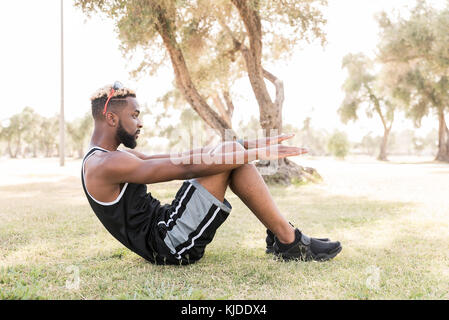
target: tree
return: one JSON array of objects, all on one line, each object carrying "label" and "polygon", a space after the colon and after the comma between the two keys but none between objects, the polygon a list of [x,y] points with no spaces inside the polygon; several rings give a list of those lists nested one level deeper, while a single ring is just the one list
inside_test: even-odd
[{"label": "tree", "polygon": [[27,144],[29,149],[31,149],[32,155],[35,159],[38,153],[39,147],[39,135],[42,127],[43,117],[35,112],[31,107],[27,107],[22,113],[21,121],[25,123],[25,131],[23,137],[24,142]]},{"label": "tree", "polygon": [[350,145],[349,146],[349,141],[346,134],[343,132],[337,131],[333,133],[328,142],[328,148],[332,155],[333,155],[338,158],[344,159],[348,153]]},{"label": "tree", "polygon": [[[0,138],[7,142],[7,148],[10,158],[17,158],[22,151],[23,145],[24,136],[26,136],[26,133],[34,129],[34,123],[35,115],[34,110],[30,107],[25,107],[21,112],[12,116],[9,120],[8,126],[2,128],[0,132]],[[16,148],[13,151],[13,146]]]},{"label": "tree", "polygon": [[7,150],[10,157],[11,159],[13,156],[11,146],[12,140],[14,136],[14,129],[11,125],[12,122],[9,118],[5,123],[4,125],[2,122],[2,126],[0,132],[0,140],[5,141],[7,144]]},{"label": "tree", "polygon": [[[327,2],[322,0],[295,1],[291,0],[279,1],[245,0],[217,1],[178,1],[160,0],[148,2],[143,0],[123,1],[91,0],[77,0],[76,4],[88,13],[99,10],[115,20],[124,52],[131,53],[141,47],[145,52],[145,59],[136,71],[137,75],[143,72],[154,73],[164,61],[169,60],[174,71],[177,88],[184,98],[205,122],[225,139],[226,129],[235,137],[235,133],[231,128],[230,118],[234,109],[230,91],[233,81],[247,74],[259,106],[261,127],[266,130],[268,136],[272,130],[282,131],[282,107],[284,99],[283,82],[262,66],[262,58],[288,56],[292,48],[302,40],[310,41],[318,37],[324,43],[325,36],[321,29],[325,21],[319,9]],[[270,97],[265,80],[269,81],[275,87],[276,93],[274,98]],[[287,159],[280,164],[289,164]],[[263,51],[264,40],[267,45]]]},{"label": "tree", "polygon": [[250,138],[256,138],[259,136],[259,132],[262,130],[259,119],[257,118],[253,115],[252,114],[250,118],[249,119],[241,120],[238,125],[236,129],[237,135],[242,136]]},{"label": "tree", "polygon": [[38,132],[40,133],[38,137],[39,142],[44,152],[44,157],[52,157],[54,154],[54,150],[58,150],[57,133],[59,129],[59,114],[51,117],[45,117],[43,118],[41,130]]},{"label": "tree", "polygon": [[365,106],[365,111],[368,117],[372,117],[374,113],[378,115],[384,129],[384,133],[378,157],[379,160],[387,161],[387,150],[388,138],[393,124],[394,118],[395,104],[387,88],[382,84],[380,72],[376,73],[374,63],[367,57],[363,54],[348,54],[343,58],[342,67],[347,70],[348,76],[343,86],[345,94],[345,98],[341,106],[338,111],[343,122],[347,122],[350,120],[358,120],[357,112],[360,107]]},{"label": "tree", "polygon": [[84,148],[86,144],[86,139],[91,135],[93,128],[93,121],[90,112],[88,112],[81,118],[73,120],[71,123],[67,123],[67,131],[74,145],[74,146],[78,153],[78,158],[82,158],[84,154]]},{"label": "tree", "polygon": [[449,64],[449,36],[447,32],[449,28],[449,6],[440,11],[428,5],[426,1],[419,0],[406,19],[400,16],[390,18],[386,13],[382,13],[378,19],[382,32],[379,47],[379,58],[386,64],[398,66],[405,71],[396,74],[397,82],[403,89],[404,94],[402,98],[409,104],[407,115],[415,120],[415,126],[420,126],[421,119],[433,111],[438,117],[438,152],[435,160],[449,161],[449,132],[445,118],[449,105],[449,82],[448,78]]},{"label": "tree", "polygon": [[312,118],[308,117],[303,121],[303,128],[300,130],[299,135],[301,139],[297,145],[301,145],[305,147],[309,150],[309,155],[316,156],[321,156],[326,154],[326,142],[328,139],[329,133],[324,129],[315,129],[313,126]]},{"label": "tree", "polygon": [[[381,143],[383,138],[378,136],[374,137],[370,134],[372,133],[367,133],[362,139],[359,144],[359,146],[362,150],[362,152],[366,154],[371,156],[375,155],[376,151]],[[391,139],[388,140],[391,141]]]}]

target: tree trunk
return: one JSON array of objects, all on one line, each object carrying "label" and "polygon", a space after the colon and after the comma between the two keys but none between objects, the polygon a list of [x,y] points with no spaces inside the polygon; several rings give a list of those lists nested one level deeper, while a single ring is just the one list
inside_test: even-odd
[{"label": "tree trunk", "polygon": [[8,153],[10,157],[10,158],[14,158],[14,156],[12,152],[11,143],[11,139],[8,140],[8,145],[7,147]]},{"label": "tree trunk", "polygon": [[391,128],[385,128],[384,130],[384,134],[381,145],[379,155],[377,159],[381,161],[388,161],[387,156],[387,150],[388,140]]},{"label": "tree trunk", "polygon": [[449,130],[446,126],[446,148],[448,154],[449,152]]},{"label": "tree trunk", "polygon": [[215,105],[217,108],[221,117],[226,123],[229,128],[232,128],[232,114],[230,114],[229,110],[226,108],[222,101],[222,100],[218,94],[217,93],[212,96],[212,100],[213,99]]},{"label": "tree trunk", "polygon": [[165,47],[169,54],[174,71],[176,83],[178,88],[191,106],[208,125],[219,133],[223,140],[229,137],[228,135],[236,136],[225,120],[218,115],[208,104],[204,98],[202,97],[193,83],[181,49],[176,41],[176,38],[174,28],[174,23],[167,18],[163,9],[159,8],[158,20],[155,26],[163,41]]},{"label": "tree trunk", "polygon": [[444,112],[443,108],[439,108],[438,112],[439,126],[439,131],[438,152],[435,160],[449,162],[449,130],[446,123],[445,118]]},{"label": "tree trunk", "polygon": [[51,157],[52,149],[50,145],[46,144],[45,147],[45,157],[47,158]]},{"label": "tree trunk", "polygon": [[20,152],[21,148],[21,138],[20,133],[18,137],[16,149],[14,154],[14,158],[17,158]]},{"label": "tree trunk", "polygon": [[[244,23],[249,43],[249,47],[239,41],[229,32],[233,39],[235,49],[241,52],[245,62],[250,83],[259,106],[260,118],[260,124],[266,136],[274,136],[282,133],[282,110],[284,99],[284,86],[283,82],[271,73],[264,69],[261,62],[262,56],[262,29],[261,20],[256,7],[250,5],[248,1],[244,0],[230,0],[237,9],[241,18]],[[270,184],[279,184],[288,185],[294,182],[301,182],[310,181],[317,182],[321,178],[315,169],[309,168],[309,173],[302,167],[287,159],[281,159],[276,161],[261,161],[256,165],[266,182]],[[265,81],[265,79],[269,81],[275,86],[276,94],[274,102],[269,94]],[[229,30],[227,26],[224,27]]]},{"label": "tree trunk", "polygon": [[235,108],[231,97],[229,91],[228,92],[227,90],[223,92],[223,96],[227,107],[227,113],[231,122],[231,128],[232,126],[232,119],[233,113]]},{"label": "tree trunk", "polygon": [[[259,106],[260,118],[260,125],[265,131],[267,136],[271,135],[276,135],[276,131],[279,133],[282,128],[282,119],[281,115],[282,105],[282,101],[276,105],[276,102],[273,102],[270,96],[265,82],[265,78],[272,82],[277,80],[271,73],[267,72],[263,69],[261,61],[262,55],[262,35],[261,20],[257,11],[244,0],[232,0],[232,2],[239,12],[240,16],[243,20],[249,41],[249,48],[234,38],[234,46],[240,50],[244,59],[248,74],[249,80]],[[282,82],[277,83],[282,85]],[[279,97],[284,98],[283,95]]]}]

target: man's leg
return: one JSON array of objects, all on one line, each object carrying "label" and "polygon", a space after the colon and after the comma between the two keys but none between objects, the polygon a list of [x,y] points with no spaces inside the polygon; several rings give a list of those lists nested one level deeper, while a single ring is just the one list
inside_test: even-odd
[{"label": "man's leg", "polygon": [[[215,175],[197,178],[195,179],[220,201],[224,200],[227,187],[230,186],[231,189],[245,204],[266,227],[274,233],[281,243],[292,243],[295,239],[295,230],[282,215],[276,205],[261,175],[253,164],[246,164],[236,169],[225,172]],[[219,145],[215,150],[211,150],[212,153],[227,150],[245,150],[242,146],[235,142],[226,142]]]},{"label": "man's leg", "polygon": [[[332,242],[322,241],[318,239],[309,237],[305,235],[298,229],[294,229],[280,213],[272,198],[266,185],[257,169],[251,164],[244,164],[238,168],[216,175],[199,178],[196,179],[202,185],[219,200],[223,202],[225,194],[228,184],[233,191],[247,206],[266,227],[276,235],[273,246],[274,254],[285,260],[297,259],[309,261],[309,260],[324,261],[334,258],[342,249],[340,242],[336,241]],[[228,142],[227,148],[231,146],[235,150],[243,149],[242,145],[232,142]],[[226,149],[226,144],[220,144],[217,150]]]}]

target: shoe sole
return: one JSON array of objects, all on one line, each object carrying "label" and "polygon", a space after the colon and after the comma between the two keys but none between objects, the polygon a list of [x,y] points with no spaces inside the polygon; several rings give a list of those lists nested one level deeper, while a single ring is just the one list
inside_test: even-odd
[{"label": "shoe sole", "polygon": [[314,257],[313,260],[318,261],[327,261],[332,259],[341,252],[342,248],[342,246],[339,246],[329,253],[325,254],[319,254]]},{"label": "shoe sole", "polygon": [[[267,246],[266,249],[265,253],[268,254],[272,254],[276,253],[274,251],[274,247],[272,246]],[[322,241],[327,242],[331,240],[328,238],[318,238],[316,239]]]},{"label": "shoe sole", "polygon": [[314,256],[309,259],[303,259],[286,255],[283,255],[279,253],[274,253],[276,257],[283,259],[285,261],[290,261],[294,260],[299,261],[319,261],[319,262],[331,260],[332,259],[341,252],[343,246],[339,246],[331,251],[332,252],[326,253],[318,254]]}]

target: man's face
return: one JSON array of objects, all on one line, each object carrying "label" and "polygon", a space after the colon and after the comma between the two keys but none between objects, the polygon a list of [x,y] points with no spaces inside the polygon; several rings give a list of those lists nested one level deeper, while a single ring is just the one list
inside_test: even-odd
[{"label": "man's face", "polygon": [[135,148],[137,144],[136,140],[140,131],[142,124],[139,118],[140,110],[136,99],[132,97],[128,97],[127,100],[128,104],[122,111],[119,116],[118,127],[116,133],[116,140],[121,143],[126,147],[131,149]]}]

